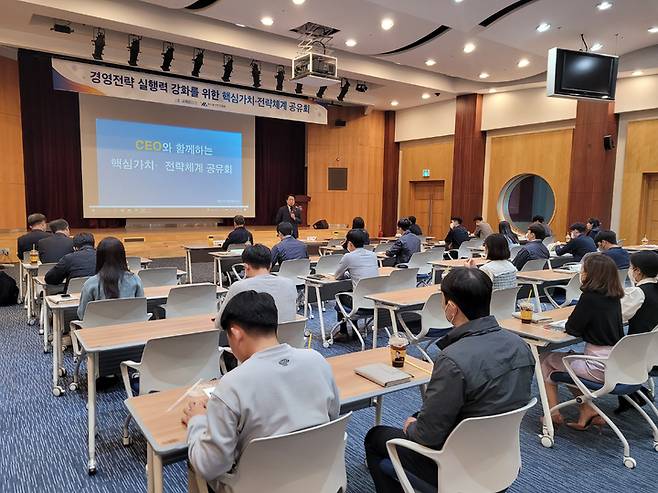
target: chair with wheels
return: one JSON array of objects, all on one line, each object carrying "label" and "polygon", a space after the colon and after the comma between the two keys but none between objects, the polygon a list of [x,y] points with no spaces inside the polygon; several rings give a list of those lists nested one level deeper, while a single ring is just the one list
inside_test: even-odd
[{"label": "chair with wheels", "polygon": [[[453,328],[452,324],[446,319],[443,307],[443,297],[442,293],[438,292],[433,294],[429,297],[422,310],[418,311],[401,311],[398,315],[398,320],[409,340],[411,346],[415,346],[421,353],[426,361],[433,362],[427,351],[430,345],[442,337]],[[425,343],[424,347],[421,345]]]},{"label": "chair with wheels", "polygon": [[381,242],[375,247],[374,252],[377,253],[385,253],[392,245],[391,243],[387,242]]},{"label": "chair with wheels", "polygon": [[344,254],[334,254],[332,255],[325,255],[320,257],[314,269],[316,274],[327,275],[335,275],[338,265]]},{"label": "chair with wheels", "polygon": [[299,278],[299,276],[306,276],[310,274],[310,259],[296,259],[294,260],[286,260],[281,263],[279,271],[273,274],[289,279],[298,287],[304,285],[304,281]]},{"label": "chair with wheels", "polygon": [[409,268],[414,268],[418,269],[417,278],[417,285],[427,285],[431,280],[432,266],[428,263],[436,258],[436,254],[429,250],[425,250],[427,251],[414,253],[408,263],[398,265],[401,266],[403,265]]},{"label": "chair with wheels", "polygon": [[238,252],[240,253],[246,248],[247,244],[245,243],[240,243],[236,244],[230,244],[228,247],[227,251],[230,252]]},{"label": "chair with wheels", "polygon": [[72,294],[80,294],[83,286],[90,276],[83,277],[73,278],[69,279],[67,289],[67,293]]},{"label": "chair with wheels", "polygon": [[[574,275],[566,285],[554,285],[545,287],[544,292],[546,296],[555,308],[560,308],[568,306],[579,299],[582,291],[580,290],[581,284],[579,273],[574,273]],[[560,304],[555,298],[556,295],[555,290],[560,290],[564,292],[565,300]]]},{"label": "chair with wheels", "polygon": [[388,277],[388,283],[386,291],[394,291],[412,289],[417,286],[418,267],[413,267],[415,268],[399,269],[393,270]]},{"label": "chair with wheels", "polygon": [[128,268],[131,272],[136,273],[143,269],[142,268],[141,257],[133,256],[128,256],[130,257],[126,257]]},{"label": "chair with wheels", "polygon": [[174,286],[178,284],[177,271],[177,267],[162,267],[156,268],[143,269],[138,272],[138,276],[140,277],[144,288],[164,286]]},{"label": "chair with wheels", "polygon": [[618,272],[619,279],[622,287],[623,289],[626,285],[626,282],[628,278],[628,275],[629,269],[627,268],[623,269],[619,269]]},{"label": "chair with wheels", "polygon": [[520,245],[514,245],[510,247],[510,259],[509,257],[510,262],[512,262],[521,250],[523,247]]},{"label": "chair with wheels", "polygon": [[305,344],[304,344],[306,325],[306,318],[301,318],[297,320],[287,322],[279,323],[277,329],[277,338],[280,343],[286,343],[295,348],[303,348]]},{"label": "chair with wheels", "polygon": [[520,271],[523,272],[542,270],[545,269],[549,259],[534,259],[532,260],[528,260],[523,266]]},{"label": "chair with wheels", "polygon": [[161,306],[165,313],[166,318],[188,317],[198,315],[214,315],[218,312],[217,290],[216,285],[209,283],[201,284],[189,284],[173,287],[170,291],[167,299],[167,303]]},{"label": "chair with wheels", "polygon": [[543,244],[547,247],[552,244],[556,242],[556,240],[555,236],[546,236],[542,241]]},{"label": "chair with wheels", "polygon": [[500,321],[511,318],[516,309],[517,298],[520,287],[495,290],[492,293],[490,305],[490,315],[495,316],[498,321]]}]

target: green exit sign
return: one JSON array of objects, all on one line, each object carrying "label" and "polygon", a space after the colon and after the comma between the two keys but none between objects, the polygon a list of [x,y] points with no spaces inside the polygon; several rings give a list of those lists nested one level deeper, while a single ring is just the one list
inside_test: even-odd
[{"label": "green exit sign", "polygon": [[423,169],[422,172],[422,177],[424,177],[425,178],[430,177],[430,169]]}]

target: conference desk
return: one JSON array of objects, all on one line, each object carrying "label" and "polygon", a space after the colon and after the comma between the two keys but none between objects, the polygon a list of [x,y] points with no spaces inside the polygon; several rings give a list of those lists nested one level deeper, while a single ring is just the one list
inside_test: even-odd
[{"label": "conference desk", "polygon": [[[186,399],[176,405],[169,413],[165,411],[187,391],[188,387],[176,389],[129,398],[124,403],[147,441],[147,492],[152,493],[161,493],[163,489],[163,457],[177,453],[183,453],[187,448],[187,431],[181,420],[183,409],[187,404]],[[384,395],[406,389],[426,385],[429,381],[432,369],[431,364],[409,356],[403,370],[413,376],[410,382],[396,386],[382,387],[354,373],[354,368],[373,363],[391,364],[389,348],[380,348],[361,352],[348,354],[326,358],[332,369],[339,392],[341,407],[352,407],[362,402],[376,400],[376,425],[381,422]]]},{"label": "conference desk", "polygon": [[[545,322],[539,323],[523,324],[521,320],[516,318],[510,318],[499,322],[502,327],[519,335],[528,343],[535,359],[535,375],[540,395],[544,419],[541,441],[545,447],[552,447],[554,443],[554,427],[552,422],[545,384],[539,356],[541,352],[553,351],[576,344],[582,339],[569,335],[562,330],[552,329]],[[573,313],[574,306],[545,311],[544,314],[551,317],[553,321],[565,320]]]},{"label": "conference desk", "polygon": [[[53,323],[52,332],[53,361],[52,368],[52,394],[57,397],[65,393],[64,387],[59,385],[59,378],[65,376],[65,370],[62,366],[63,357],[62,344],[62,335],[64,323],[64,312],[67,310],[73,311],[78,309],[80,299],[78,295],[73,295],[68,300],[61,301],[59,295],[45,296],[45,301],[47,308],[52,314]],[[174,286],[161,286],[157,287],[144,288],[144,295],[148,301],[153,302],[162,301],[166,301],[171,290]],[[48,332],[49,318],[48,313],[46,313],[44,328],[44,332]],[[227,293],[227,289],[217,286],[217,296]],[[44,352],[47,352],[48,348],[44,346]]]},{"label": "conference desk", "polygon": [[213,244],[213,245],[198,243],[200,244],[187,244],[183,245],[185,252],[186,266],[188,284],[193,284],[193,277],[192,266],[194,257],[202,257],[206,256],[211,252],[221,252],[221,243],[218,245]]},{"label": "conference desk", "polygon": [[521,271],[517,273],[517,279],[526,284],[531,284],[537,304],[538,311],[541,312],[542,308],[538,286],[547,282],[569,281],[578,272],[572,272],[565,270],[554,270],[546,269],[548,270],[526,271]]},{"label": "conference desk", "polygon": [[87,401],[88,423],[88,472],[93,475],[96,471],[95,445],[96,425],[96,389],[95,376],[97,355],[109,350],[128,349],[143,346],[150,340],[175,336],[217,331],[211,318],[214,314],[203,315],[114,325],[92,328],[75,330],[75,335],[87,357]]},{"label": "conference desk", "polygon": [[440,292],[440,285],[431,285],[427,286],[387,292],[372,294],[364,297],[374,302],[373,341],[372,347],[376,349],[379,324],[378,309],[384,309],[389,311],[393,333],[397,334],[398,330],[397,321],[397,314],[402,310],[409,309],[424,305],[433,294]]},{"label": "conference desk", "polygon": [[624,246],[623,248],[630,252],[647,251],[658,251],[658,245],[652,244],[646,244],[644,245],[638,245]]}]

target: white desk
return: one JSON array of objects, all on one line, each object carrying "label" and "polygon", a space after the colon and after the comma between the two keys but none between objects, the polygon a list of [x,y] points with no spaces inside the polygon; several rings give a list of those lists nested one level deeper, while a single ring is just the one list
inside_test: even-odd
[{"label": "white desk", "polygon": [[568,281],[578,272],[567,273],[569,272],[558,270],[539,270],[535,271],[521,271],[517,273],[517,279],[521,282],[527,284],[531,284],[535,298],[537,302],[538,310],[540,313],[542,310],[540,296],[538,289],[538,286],[547,282],[564,281]]},{"label": "white desk", "polygon": [[221,250],[221,243],[218,245],[210,245],[207,243],[203,244],[189,244],[183,245],[185,252],[186,261],[187,281],[189,284],[193,284],[192,257],[193,253],[204,253],[217,252]]}]

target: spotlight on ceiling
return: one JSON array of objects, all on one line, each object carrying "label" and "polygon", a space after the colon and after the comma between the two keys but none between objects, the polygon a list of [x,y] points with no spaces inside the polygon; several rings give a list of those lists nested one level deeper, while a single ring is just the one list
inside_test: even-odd
[{"label": "spotlight on ceiling", "polygon": [[394,20],[390,18],[384,18],[383,20],[382,18],[381,25],[380,23],[382,29],[387,31],[391,29],[394,25]]},{"label": "spotlight on ceiling", "polygon": [[51,30],[58,33],[69,34],[71,34],[75,31],[71,28],[70,23],[63,24],[65,23],[59,23],[55,22],[52,27]]},{"label": "spotlight on ceiling", "polygon": [[358,81],[355,88],[357,92],[359,92],[363,93],[367,92],[368,88],[365,82],[363,81]]},{"label": "spotlight on ceiling", "polygon": [[551,27],[551,24],[544,22],[541,23],[541,24],[537,26],[536,30],[541,33],[548,31]]},{"label": "spotlight on ceiling", "polygon": [[430,99],[431,97],[432,96],[428,93],[426,92],[422,94],[421,98],[424,100]]},{"label": "spotlight on ceiling", "polygon": [[298,83],[296,84],[295,93],[298,94],[302,94],[303,90],[303,85],[302,83]]},{"label": "spotlight on ceiling", "polygon": [[339,93],[337,97],[337,100],[342,102],[348,92],[351,85],[349,81],[350,80],[344,79]]},{"label": "spotlight on ceiling", "polygon": [[163,42],[163,52],[162,54],[163,58],[163,62],[161,68],[163,71],[168,72],[171,70],[171,65],[174,58],[174,54],[175,48],[172,43]]},{"label": "spotlight on ceiling", "polygon": [[322,99],[327,88],[327,86],[320,86],[316,94],[316,97]]},{"label": "spotlight on ceiling", "polygon": [[95,30],[95,38],[91,41],[94,45],[94,50],[91,56],[96,60],[103,60],[103,53],[105,45],[105,34],[104,30],[99,28],[99,29]]},{"label": "spotlight on ceiling", "polygon": [[193,63],[193,67],[191,75],[195,77],[199,77],[202,67],[204,63],[204,50],[202,49],[194,48]]},{"label": "spotlight on ceiling", "polygon": [[470,42],[469,42],[467,43],[466,43],[463,49],[464,53],[468,53],[467,54],[472,52],[476,49],[476,45],[474,43]]},{"label": "spotlight on ceiling", "polygon": [[129,57],[128,64],[131,66],[137,66],[138,58],[140,51],[140,45],[142,37],[141,36],[129,35],[129,46],[127,47],[129,51]]},{"label": "spotlight on ceiling", "polygon": [[399,105],[399,102],[397,100],[393,100],[390,102],[391,106],[395,106],[394,107]]},{"label": "spotlight on ceiling", "polygon": [[610,9],[612,6],[612,2],[606,1],[601,1],[596,7],[598,8],[597,9],[601,11]]},{"label": "spotlight on ceiling", "polygon": [[518,67],[521,68],[527,67],[530,63],[530,61],[526,58],[521,58],[517,64]]},{"label": "spotlight on ceiling", "polygon": [[252,87],[257,88],[261,87],[261,72],[260,67],[257,62],[252,60],[251,64],[251,73],[253,82]]},{"label": "spotlight on ceiling", "polygon": [[648,30],[648,32],[654,34],[658,33],[658,26],[653,26],[655,27],[650,27]]},{"label": "spotlight on ceiling", "polygon": [[233,70],[233,57],[230,55],[224,55],[224,71],[221,80],[225,82],[230,82],[231,75]]},{"label": "spotlight on ceiling", "polygon": [[275,76],[276,82],[276,90],[279,91],[283,91],[283,85],[285,78],[285,69],[282,65],[278,65],[280,66],[277,66],[277,71]]},{"label": "spotlight on ceiling", "polygon": [[603,47],[603,45],[602,44],[597,42],[598,43],[594,43],[590,48],[590,51],[595,52],[600,51]]}]

